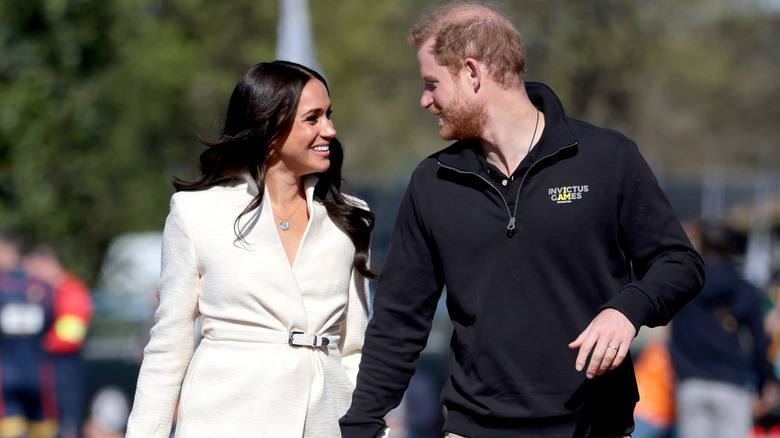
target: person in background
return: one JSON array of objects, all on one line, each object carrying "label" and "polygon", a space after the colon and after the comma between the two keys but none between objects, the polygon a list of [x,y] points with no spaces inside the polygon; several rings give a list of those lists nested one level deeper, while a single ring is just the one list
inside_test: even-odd
[{"label": "person in background", "polygon": [[84,416],[85,396],[83,361],[80,352],[86,337],[93,313],[93,304],[89,289],[82,281],[64,267],[56,250],[48,244],[38,244],[24,255],[22,262],[24,268],[30,275],[44,281],[52,287],[54,292],[54,320],[52,326],[47,332],[44,339],[44,347],[51,355],[54,364],[58,398],[60,429],[60,438],[78,438]]},{"label": "person in background", "polygon": [[734,264],[735,245],[729,230],[721,223],[686,223],[686,230],[705,261],[706,281],[700,294],[680,311],[671,326],[670,353],[676,376],[677,436],[681,438],[731,438],[748,437],[753,425],[753,393],[759,394],[764,404],[775,404],[778,399],[778,383],[773,368],[767,357],[768,336],[765,332],[760,292],[741,277]]},{"label": "person in background", "polygon": [[420,105],[437,116],[441,137],[455,144],[427,158],[415,169],[401,204],[388,253],[377,288],[352,405],[341,421],[343,438],[372,438],[383,432],[385,414],[399,403],[427,341],[437,303],[446,285],[448,312],[454,326],[449,355],[450,375],[440,397],[448,411],[443,430],[450,437],[624,437],[633,431],[633,411],[638,395],[629,349],[639,327],[663,325],[699,291],[703,280],[701,259],[689,242],[668,201],[635,144],[623,134],[567,117],[560,101],[547,85],[523,81],[525,50],[521,35],[508,19],[492,9],[476,4],[452,3],[419,20],[408,38],[416,51],[424,86]]},{"label": "person in background", "polygon": [[669,350],[669,326],[652,328],[638,358],[635,362],[635,371],[640,399],[634,408],[635,429],[631,438],[669,438],[673,436],[675,421],[674,382],[675,378]]},{"label": "person in background", "polygon": [[[241,79],[231,95],[221,139],[214,143],[204,142],[208,148],[200,155],[202,176],[194,182],[177,181],[163,235],[161,276],[158,287],[159,303],[150,340],[145,350],[127,431],[127,438],[168,438],[176,405],[179,399],[175,434],[176,438],[265,436],[278,438],[335,437],[339,435],[338,418],[347,410],[354,385],[369,311],[368,278],[374,275],[369,269],[369,246],[374,217],[362,200],[341,193],[342,148],[331,120],[331,102],[325,80],[315,71],[293,62],[275,61],[254,65]],[[193,328],[198,318],[203,336],[193,356]]]},{"label": "person in background", "polygon": [[83,434],[84,438],[124,438],[125,432],[130,407],[123,391],[117,387],[110,385],[99,388],[95,394],[89,408],[89,414],[85,422],[83,429]]},{"label": "person in background", "polygon": [[0,236],[0,389],[0,438],[55,438],[58,434],[58,403],[54,364],[43,346],[46,333],[52,326],[54,310],[53,289],[44,282],[34,278],[21,269],[21,239],[13,232],[2,232]]}]

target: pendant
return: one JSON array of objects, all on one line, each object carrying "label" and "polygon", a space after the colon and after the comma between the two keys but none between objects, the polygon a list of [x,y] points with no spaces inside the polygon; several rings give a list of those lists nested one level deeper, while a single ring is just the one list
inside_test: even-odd
[{"label": "pendant", "polygon": [[290,226],[288,222],[286,220],[282,220],[279,224],[280,230],[281,228],[284,232],[285,231],[289,230]]}]

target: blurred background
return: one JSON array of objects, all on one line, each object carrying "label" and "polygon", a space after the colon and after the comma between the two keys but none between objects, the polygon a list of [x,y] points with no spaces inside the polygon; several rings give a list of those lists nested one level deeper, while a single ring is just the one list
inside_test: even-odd
[{"label": "blurred background", "polygon": [[[201,0],[7,0],[0,1],[0,229],[14,229],[30,243],[45,242],[56,248],[65,266],[90,287],[95,310],[81,354],[86,364],[86,399],[93,401],[100,388],[112,387],[130,403],[155,304],[153,291],[159,274],[160,240],[175,177],[197,177],[197,157],[203,148],[193,133],[216,139],[232,88],[249,67],[258,62],[302,54],[329,80],[335,125],[345,149],[346,189],[366,199],[378,217],[373,243],[373,268],[381,269],[400,198],[413,168],[422,158],[447,145],[439,139],[436,120],[418,106],[422,85],[413,49],[405,44],[406,33],[419,17],[446,2],[439,0],[362,1],[358,0],[235,0],[220,2]],[[512,18],[525,37],[528,52],[526,80],[546,82],[557,92],[570,116],[624,132],[639,145],[682,220],[712,219],[727,224],[739,244],[736,257],[746,278],[757,286],[772,309],[777,292],[780,243],[780,0],[497,0],[492,3]],[[413,387],[436,404],[450,330],[442,308],[419,370],[432,377]],[[402,412],[395,417],[400,435],[404,429]],[[640,354],[644,336],[634,346]]]}]

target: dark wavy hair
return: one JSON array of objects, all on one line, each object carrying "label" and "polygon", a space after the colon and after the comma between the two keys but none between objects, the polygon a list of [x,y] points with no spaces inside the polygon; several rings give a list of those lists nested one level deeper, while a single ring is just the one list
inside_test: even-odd
[{"label": "dark wavy hair", "polygon": [[[230,99],[223,131],[219,140],[215,142],[207,141],[197,134],[198,139],[208,148],[200,155],[200,178],[190,182],[175,178],[173,184],[177,191],[194,190],[220,183],[233,181],[248,172],[258,189],[258,194],[237,217],[234,226],[237,237],[242,240],[245,236],[238,226],[241,217],[261,206],[265,186],[266,158],[269,147],[276,139],[281,138],[289,132],[293,124],[303,87],[312,79],[320,81],[328,89],[325,79],[315,71],[299,64],[286,61],[276,61],[257,64],[250,68],[235,87]],[[343,153],[343,146],[334,137],[330,142],[330,165],[327,171],[315,174],[319,179],[313,196],[325,206],[329,215],[349,236],[355,247],[353,266],[359,273],[368,278],[378,278],[368,267],[370,236],[374,226],[375,215],[371,212],[347,202],[341,192]]]}]

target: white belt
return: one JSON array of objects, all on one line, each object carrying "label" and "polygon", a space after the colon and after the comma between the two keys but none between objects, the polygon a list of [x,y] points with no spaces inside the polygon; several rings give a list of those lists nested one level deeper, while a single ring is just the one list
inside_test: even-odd
[{"label": "white belt", "polygon": [[204,338],[215,341],[228,341],[253,342],[279,344],[286,343],[292,347],[305,347],[318,348],[332,346],[337,346],[339,339],[339,335],[331,335],[327,336],[307,334],[301,331],[292,330],[288,333],[265,330],[253,332],[239,331],[235,331],[227,329],[208,329],[203,334]]},{"label": "white belt", "polygon": [[289,334],[288,341],[289,346],[308,347],[319,347],[326,346],[331,342],[328,338],[323,336],[309,335],[302,332],[291,330]]}]

